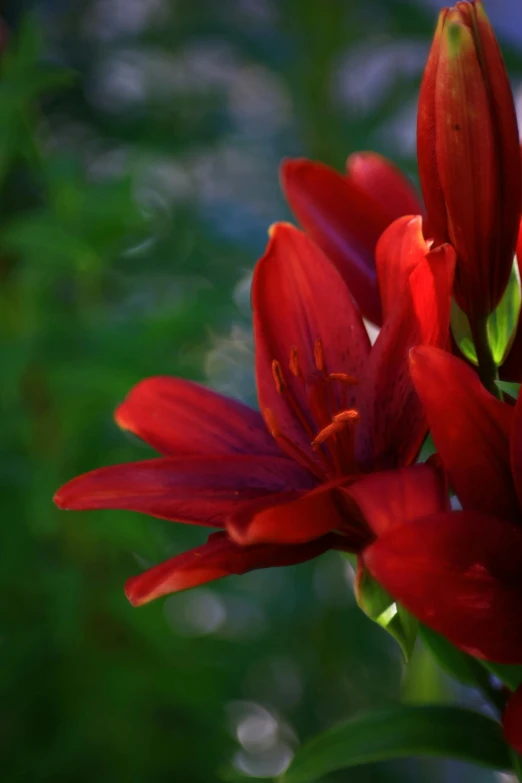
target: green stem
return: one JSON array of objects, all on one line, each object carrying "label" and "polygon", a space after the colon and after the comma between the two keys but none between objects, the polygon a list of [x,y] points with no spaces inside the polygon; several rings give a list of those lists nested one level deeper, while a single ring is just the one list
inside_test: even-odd
[{"label": "green stem", "polygon": [[479,376],[484,386],[497,398],[502,399],[502,393],[496,382],[498,379],[498,373],[497,366],[494,360],[489,342],[487,330],[487,317],[481,319],[477,319],[472,322],[470,318],[470,324],[478,362],[478,370]]}]

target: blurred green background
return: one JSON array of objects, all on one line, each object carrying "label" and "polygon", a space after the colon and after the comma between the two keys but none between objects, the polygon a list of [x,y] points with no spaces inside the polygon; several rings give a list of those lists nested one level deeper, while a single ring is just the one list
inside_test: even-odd
[{"label": "blurred green background", "polygon": [[[359,612],[352,597],[350,568],[336,553],[295,569],[257,572],[172,597],[135,611],[122,594],[125,578],[204,539],[205,532],[124,512],[63,513],[52,505],[55,488],[76,474],[102,465],[142,458],[153,452],[115,427],[111,413],[134,383],[150,374],[181,374],[251,402],[255,401],[248,299],[249,275],[265,244],[267,225],[289,215],[278,188],[277,165],[284,155],[307,155],[341,167],[349,151],[372,148],[391,156],[415,177],[414,134],[416,93],[435,17],[434,10],[406,0],[115,0],[57,0],[30,4],[16,0],[1,5],[7,27],[0,33],[0,288],[2,541],[0,551],[0,765],[2,781],[205,783],[233,778],[234,774],[277,776],[301,740],[358,710],[398,700],[458,700],[480,707],[478,695],[454,689],[420,647],[406,673],[398,646]],[[413,762],[374,766],[329,777],[337,782],[494,781],[495,775],[455,764]],[[505,51],[515,84],[522,73],[522,58],[514,37]]]}]

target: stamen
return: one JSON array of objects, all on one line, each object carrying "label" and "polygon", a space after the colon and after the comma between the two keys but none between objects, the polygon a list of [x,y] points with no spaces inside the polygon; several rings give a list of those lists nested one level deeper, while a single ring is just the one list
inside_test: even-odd
[{"label": "stamen", "polygon": [[330,437],[343,430],[345,426],[345,422],[334,422],[334,421],[328,425],[320,431],[311,444],[313,449],[316,450]]},{"label": "stamen", "polygon": [[332,380],[340,382],[340,383],[352,386],[358,385],[359,381],[356,377],[343,373],[330,373],[328,377]]},{"label": "stamen", "polygon": [[290,353],[289,369],[295,377],[301,377],[302,375],[299,362],[297,346],[292,346]]},{"label": "stamen", "polygon": [[286,390],[286,384],[283,375],[281,367],[277,360],[273,360],[272,365],[272,372],[278,394],[283,394]]},{"label": "stamen", "polygon": [[318,465],[314,463],[312,459],[286,436],[282,433],[274,413],[270,408],[264,408],[264,419],[271,435],[278,442],[283,442],[286,446],[286,451],[292,455],[295,460],[309,469],[311,473],[321,478],[323,475]]},{"label": "stamen", "polygon": [[314,356],[316,368],[321,372],[325,371],[324,353],[321,338],[316,338],[314,345]]},{"label": "stamen", "polygon": [[281,433],[277,420],[272,410],[268,408],[264,408],[264,416],[265,422],[267,426],[272,437],[277,440]]},{"label": "stamen", "polygon": [[349,410],[342,411],[337,414],[333,416],[333,422],[345,423],[348,422],[354,422],[359,420],[360,416],[357,410],[351,409]]}]

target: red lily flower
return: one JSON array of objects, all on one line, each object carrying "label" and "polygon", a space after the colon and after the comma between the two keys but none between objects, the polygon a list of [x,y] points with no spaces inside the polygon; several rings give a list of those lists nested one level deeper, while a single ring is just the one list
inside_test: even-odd
[{"label": "red lily flower", "polygon": [[371,573],[389,592],[424,623],[443,634],[457,646],[475,656],[503,663],[522,663],[522,453],[522,397],[514,407],[495,399],[481,384],[473,370],[460,360],[435,348],[419,347],[412,351],[412,377],[426,412],[431,433],[452,485],[463,507],[462,511],[424,516],[413,523],[398,526],[381,537],[366,550],[363,560]]},{"label": "red lily flower", "polygon": [[455,295],[460,307],[467,313],[473,333],[477,322],[490,314],[500,302],[510,275],[519,226],[522,189],[518,128],[513,98],[501,52],[480,0],[470,0],[442,10],[425,71],[419,99],[417,135],[419,173],[431,232],[435,243],[450,242],[457,252]]},{"label": "red lily flower", "polygon": [[[414,344],[446,344],[454,263],[454,251],[447,245],[419,260],[407,283],[397,274],[397,301],[372,349],[360,315],[340,274],[312,240],[287,223],[273,227],[269,246],[255,269],[252,293],[258,393],[262,414],[188,381],[172,378],[152,378],[139,383],[116,412],[116,421],[165,455],[158,459],[103,468],[71,480],[54,497],[59,507],[73,509],[120,508],[143,512],[166,519],[221,528],[204,545],[161,564],[128,582],[127,595],[134,605],[231,574],[264,567],[303,562],[333,547],[358,552],[376,535],[362,517],[360,491],[352,497],[350,484],[365,471],[383,471],[384,502],[398,494],[389,507],[410,517],[419,509],[444,508],[436,472],[425,465],[397,472],[393,482],[385,470],[413,463],[426,432],[426,422],[409,377],[407,353]],[[411,485],[424,486],[422,497]],[[367,491],[375,495],[374,483]]]},{"label": "red lily flower", "polygon": [[376,153],[360,152],[348,157],[344,176],[329,166],[304,159],[290,159],[282,163],[280,174],[282,187],[292,211],[306,231],[333,262],[345,280],[364,317],[379,326],[383,323],[375,262],[375,249],[380,235],[397,217],[422,214],[422,206],[411,184],[392,163]]}]

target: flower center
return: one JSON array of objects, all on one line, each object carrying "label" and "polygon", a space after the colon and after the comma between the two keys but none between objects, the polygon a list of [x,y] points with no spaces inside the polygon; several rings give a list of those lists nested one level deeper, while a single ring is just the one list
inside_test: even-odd
[{"label": "flower center", "polygon": [[317,339],[314,344],[314,369],[307,374],[303,373],[296,345],[291,348],[288,369],[292,377],[288,380],[278,360],[272,361],[272,371],[277,391],[285,400],[309,440],[311,447],[322,463],[322,471],[312,456],[307,454],[281,431],[273,411],[265,409],[264,414],[267,425],[273,437],[302,464],[306,464],[315,474],[321,473],[330,476],[348,475],[357,472],[354,456],[354,427],[359,418],[358,411],[349,407],[349,389],[358,383],[357,379],[345,373],[328,371],[321,340]]}]

